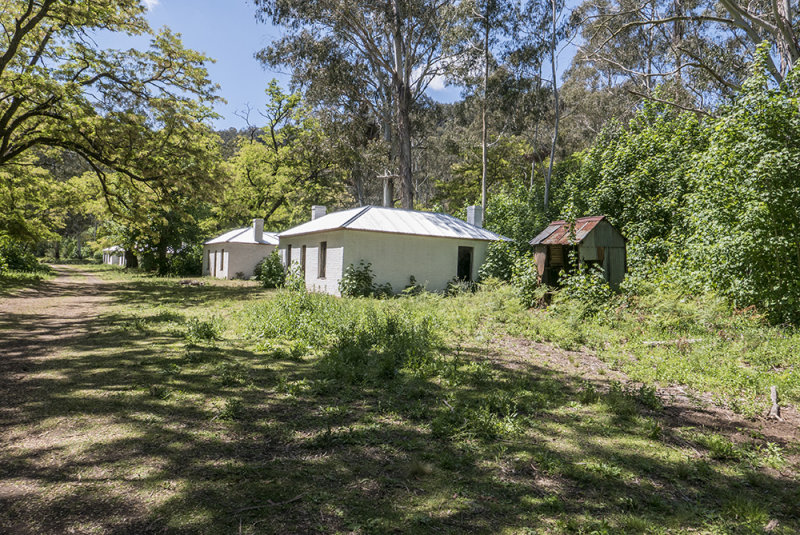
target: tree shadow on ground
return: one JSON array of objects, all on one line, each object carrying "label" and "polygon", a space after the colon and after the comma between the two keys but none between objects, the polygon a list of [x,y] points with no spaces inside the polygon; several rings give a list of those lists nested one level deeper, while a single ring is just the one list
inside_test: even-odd
[{"label": "tree shadow on ground", "polygon": [[[557,532],[643,533],[648,531],[758,533],[773,519],[776,533],[800,531],[795,507],[800,494],[800,483],[772,468],[750,467],[746,456],[718,459],[694,435],[705,432],[695,420],[649,406],[641,395],[603,380],[586,381],[577,375],[544,367],[534,361],[511,370],[493,365],[483,351],[469,349],[444,358],[433,373],[401,373],[392,380],[347,385],[326,374],[312,355],[297,358],[231,341],[187,343],[180,311],[144,316],[122,313],[75,321],[56,354],[33,343],[3,361],[0,378],[9,387],[2,419],[0,529],[14,533],[104,532],[109,533],[440,533]],[[243,290],[203,288],[205,295],[193,295],[194,287],[162,290],[161,282],[142,288],[115,283],[105,288],[113,300],[130,303],[201,303],[237,297]],[[46,318],[18,317],[1,321],[35,323]]]}]

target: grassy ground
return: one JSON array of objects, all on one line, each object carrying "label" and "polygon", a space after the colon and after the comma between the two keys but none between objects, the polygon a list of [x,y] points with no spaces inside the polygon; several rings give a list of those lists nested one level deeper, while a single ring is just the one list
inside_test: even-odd
[{"label": "grassy ground", "polygon": [[12,295],[22,289],[36,287],[40,282],[52,278],[52,275],[45,271],[37,272],[5,271],[0,274],[0,297],[4,297]]},{"label": "grassy ground", "polygon": [[[99,292],[107,298],[100,316],[86,322],[87,335],[66,339],[58,350],[23,365],[28,378],[5,427],[0,476],[16,490],[0,495],[0,528],[22,532],[238,533],[800,533],[797,437],[771,435],[764,422],[750,422],[714,408],[678,405],[655,389],[671,382],[701,387],[727,403],[739,397],[755,408],[761,386],[797,370],[795,360],[776,372],[748,357],[766,346],[782,352],[786,343],[755,339],[768,327],[739,325],[734,335],[710,339],[719,324],[696,325],[693,311],[648,313],[644,320],[619,309],[598,319],[582,319],[568,311],[523,311],[506,289],[447,299],[426,296],[385,302],[315,298],[304,302],[242,282],[213,282],[201,287],[181,286],[176,279],[149,278],[100,267],[89,268],[105,281]],[[729,368],[718,369],[720,340],[725,351],[742,346],[734,362],[751,371],[759,388],[732,395]],[[657,334],[662,338],[697,336],[705,341],[644,349],[642,342]],[[287,333],[277,312],[288,304],[299,311]],[[392,339],[415,348],[394,361]],[[794,403],[799,396],[786,379],[781,387]],[[365,363],[365,373],[348,373],[354,363]],[[685,372],[675,362],[693,361]],[[333,326],[347,320],[347,330]]]}]

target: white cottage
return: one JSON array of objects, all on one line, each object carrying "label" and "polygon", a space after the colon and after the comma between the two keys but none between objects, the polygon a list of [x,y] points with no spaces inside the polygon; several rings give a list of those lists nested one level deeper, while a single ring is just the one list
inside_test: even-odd
[{"label": "white cottage", "polygon": [[482,213],[480,207],[468,207],[468,222],[445,214],[372,206],[367,206],[326,214],[325,207],[315,205],[312,209],[312,220],[279,234],[279,251],[284,265],[299,264],[309,290],[339,295],[339,285],[344,269],[351,264],[357,266],[362,260],[371,264],[376,284],[390,283],[395,293],[408,286],[411,275],[430,291],[443,291],[452,279],[476,280],[490,242],[508,239],[482,228]]},{"label": "white cottage", "polygon": [[278,238],[276,234],[263,231],[263,219],[253,219],[253,226],[236,229],[205,242],[203,254],[203,274],[222,279],[248,278],[254,275],[254,269],[258,262],[270,254],[278,244]]},{"label": "white cottage", "polygon": [[117,245],[102,249],[103,255],[103,263],[110,265],[126,266],[125,251],[122,247]]}]

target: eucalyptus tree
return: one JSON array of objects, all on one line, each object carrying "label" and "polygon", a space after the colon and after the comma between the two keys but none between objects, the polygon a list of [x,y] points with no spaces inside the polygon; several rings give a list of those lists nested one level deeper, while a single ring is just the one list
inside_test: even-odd
[{"label": "eucalyptus tree", "polygon": [[607,71],[616,84],[627,84],[628,90],[640,97],[667,101],[687,109],[706,112],[720,103],[720,97],[731,98],[740,88],[758,45],[766,41],[771,51],[765,63],[773,83],[781,83],[794,67],[800,55],[798,5],[786,0],[745,2],[741,0],[649,0],[642,2],[631,0],[585,0],[577,11],[582,22],[584,43],[575,59]]},{"label": "eucalyptus tree", "polygon": [[326,92],[330,101],[355,101],[368,107],[384,126],[397,159],[401,186],[403,207],[412,209],[414,198],[412,167],[412,136],[411,113],[413,104],[424,92],[433,78],[441,73],[447,61],[442,51],[442,34],[453,21],[455,11],[447,0],[255,0],[259,19],[285,27],[286,34],[257,55],[265,62],[274,66],[287,66],[292,69],[294,82],[299,85],[310,86],[314,92]]}]

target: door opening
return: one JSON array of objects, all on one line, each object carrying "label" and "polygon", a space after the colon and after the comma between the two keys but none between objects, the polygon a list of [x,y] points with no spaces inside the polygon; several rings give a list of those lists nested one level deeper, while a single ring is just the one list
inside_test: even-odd
[{"label": "door opening", "polygon": [[474,247],[467,247],[459,246],[458,251],[457,278],[464,281],[472,281],[473,255]]}]

